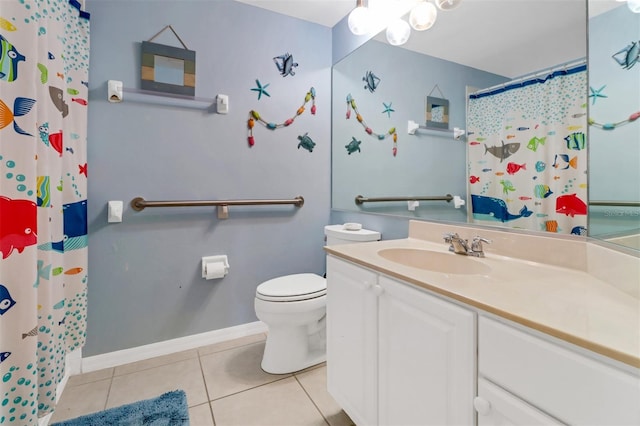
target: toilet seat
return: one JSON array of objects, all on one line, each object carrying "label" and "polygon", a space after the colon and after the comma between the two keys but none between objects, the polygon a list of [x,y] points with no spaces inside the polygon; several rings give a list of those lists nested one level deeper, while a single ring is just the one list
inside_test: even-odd
[{"label": "toilet seat", "polygon": [[326,295],[326,279],[312,273],[304,273],[302,274],[295,274],[278,277],[264,282],[257,287],[256,294],[256,298],[266,301],[283,302],[290,302],[307,300],[312,299]]}]

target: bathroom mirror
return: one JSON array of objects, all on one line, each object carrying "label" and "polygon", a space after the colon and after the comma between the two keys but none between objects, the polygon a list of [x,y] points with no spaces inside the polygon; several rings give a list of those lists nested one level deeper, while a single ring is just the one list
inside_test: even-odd
[{"label": "bathroom mirror", "polygon": [[[640,250],[640,147],[640,120],[628,121],[631,115],[640,110],[640,63],[633,63],[633,57],[627,54],[634,43],[640,41],[640,14],[631,12],[625,3],[589,0],[589,83],[590,89],[589,116],[594,123],[589,130],[589,235],[607,241]],[[613,123],[614,127],[610,129],[603,128],[606,123]]]},{"label": "bathroom mirror", "polygon": [[177,95],[191,96],[195,96],[195,51],[144,41],[141,43],[141,89]]},{"label": "bathroom mirror", "polygon": [[[461,78],[440,84],[450,101],[449,127],[465,128],[465,85],[483,88],[577,59],[586,57],[587,31],[587,1],[496,1],[466,0],[456,10],[439,13],[436,25],[428,31],[412,33],[408,43],[402,47],[390,47],[385,40],[384,31],[334,65],[333,71],[332,160],[332,207],[336,210],[375,213],[426,219],[467,222],[466,211],[454,209],[451,202],[423,202],[414,210],[409,209],[408,203],[374,203],[357,206],[354,201],[356,194],[367,197],[461,195],[464,199],[467,189],[465,162],[466,150],[463,142],[457,142],[445,132],[419,130],[415,136],[408,135],[405,127],[408,120],[423,122],[425,103],[417,93],[428,93],[439,78],[428,78],[439,71],[444,59],[446,65],[460,65],[453,73]],[[398,137],[396,158],[392,156],[389,138],[377,142],[360,131],[352,120],[345,119],[345,97],[348,93],[356,98],[363,117],[369,127],[381,132],[385,126],[396,126]],[[597,157],[591,156],[589,167],[589,192],[602,178],[592,170],[614,172],[609,159],[606,165]],[[372,71],[381,79],[376,93],[365,93],[362,89],[362,78],[367,70]],[[614,0],[589,1],[590,12],[601,13],[622,5]],[[474,83],[463,70],[473,73],[478,70],[487,72],[484,77],[495,82]],[[625,180],[625,187],[630,193],[639,194],[640,178]],[[361,141],[361,151],[348,154],[344,148],[353,137]],[[495,39],[482,31],[486,27],[500,27],[501,36]],[[626,222],[638,223],[638,216],[633,213],[625,213]],[[395,111],[390,115],[381,113],[391,100]],[[619,222],[613,215],[621,212],[608,212],[607,221],[614,223]],[[417,70],[415,61],[425,61]],[[631,167],[637,175],[638,163]],[[493,22],[484,27],[481,22]]]},{"label": "bathroom mirror", "polygon": [[426,125],[428,128],[447,129],[449,128],[449,101],[446,99],[429,96],[427,96],[426,115]]}]

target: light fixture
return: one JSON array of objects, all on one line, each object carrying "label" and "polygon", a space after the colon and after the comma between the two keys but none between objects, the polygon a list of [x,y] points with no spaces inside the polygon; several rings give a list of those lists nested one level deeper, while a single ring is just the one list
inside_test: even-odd
[{"label": "light fixture", "polygon": [[437,16],[437,8],[431,3],[424,0],[418,3],[411,11],[409,17],[409,23],[414,30],[423,31],[432,27],[436,20]]},{"label": "light fixture", "polygon": [[401,45],[407,42],[410,36],[411,30],[409,23],[399,18],[391,22],[391,24],[387,27],[386,32],[387,41],[392,45],[396,46]]},{"label": "light fixture", "polygon": [[640,0],[627,0],[627,5],[630,11],[634,13],[640,13]]},{"label": "light fixture", "polygon": [[356,8],[351,11],[348,18],[348,26],[351,32],[356,35],[362,35],[367,34],[370,30],[371,20],[372,22],[371,11],[364,4],[364,0],[357,0]]},{"label": "light fixture", "polygon": [[457,8],[460,4],[462,0],[435,0],[435,2],[438,8],[442,10],[451,10]]}]

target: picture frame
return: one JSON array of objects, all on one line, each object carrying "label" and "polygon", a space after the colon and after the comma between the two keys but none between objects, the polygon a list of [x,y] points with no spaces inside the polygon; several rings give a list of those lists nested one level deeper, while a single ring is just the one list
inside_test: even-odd
[{"label": "picture frame", "polygon": [[196,51],[159,44],[147,41],[143,41],[141,45],[141,89],[175,95],[195,97],[196,72]]},{"label": "picture frame", "polygon": [[449,129],[449,102],[447,99],[427,96],[426,109],[426,124],[427,128],[445,129]]}]

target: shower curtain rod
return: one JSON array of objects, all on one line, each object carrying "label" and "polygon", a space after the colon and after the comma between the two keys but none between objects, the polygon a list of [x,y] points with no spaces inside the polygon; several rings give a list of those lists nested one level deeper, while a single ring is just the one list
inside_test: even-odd
[{"label": "shower curtain rod", "polygon": [[552,74],[561,70],[566,70],[581,66],[582,65],[586,65],[586,58],[572,61],[562,64],[540,70],[534,73],[524,75],[503,83],[479,90],[469,95],[470,98],[496,90],[505,90],[508,86],[520,84],[528,80],[537,79],[539,75],[544,75],[545,78]]}]

